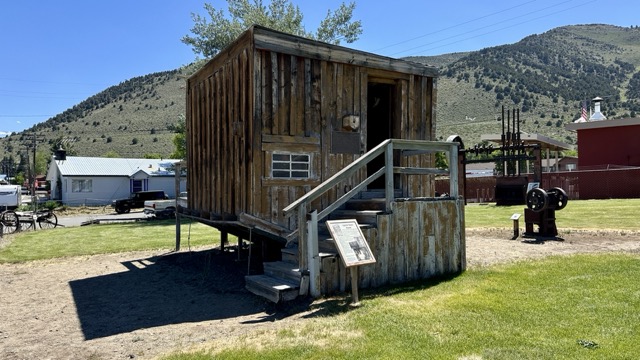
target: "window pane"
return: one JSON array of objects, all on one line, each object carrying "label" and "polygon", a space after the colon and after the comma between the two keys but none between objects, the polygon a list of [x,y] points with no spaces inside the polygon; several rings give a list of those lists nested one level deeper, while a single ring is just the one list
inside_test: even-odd
[{"label": "window pane", "polygon": [[290,161],[290,155],[288,154],[273,154],[273,161]]},{"label": "window pane", "polygon": [[72,180],[72,192],[92,192],[92,180]]},{"label": "window pane", "polygon": [[[274,178],[294,178],[298,179],[303,178],[309,178],[310,174],[310,166],[311,154],[272,154],[271,171],[271,176]],[[294,170],[296,171],[289,171]]]},{"label": "window pane", "polygon": [[143,181],[141,180],[133,180],[132,188],[133,192],[138,192],[143,190]]}]

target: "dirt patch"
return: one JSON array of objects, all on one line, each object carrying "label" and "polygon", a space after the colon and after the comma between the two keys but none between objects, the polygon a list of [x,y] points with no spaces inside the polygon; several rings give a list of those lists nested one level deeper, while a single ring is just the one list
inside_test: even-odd
[{"label": "dirt patch", "polygon": [[[114,254],[0,265],[0,288],[2,321],[0,325],[0,359],[113,359],[152,358],[176,349],[185,348],[215,339],[234,337],[258,330],[285,327],[292,321],[303,321],[310,316],[307,303],[298,301],[281,308],[247,292],[242,286],[249,265],[234,252],[221,252],[216,249],[197,249],[178,253],[157,251]],[[469,268],[551,255],[609,251],[640,252],[640,232],[602,232],[574,231],[560,235],[564,241],[525,242],[511,239],[509,229],[467,230],[467,263]]]},{"label": "dirt patch", "polygon": [[467,264],[469,268],[521,260],[539,258],[552,255],[565,255],[579,253],[608,252],[640,252],[640,231],[599,231],[577,230],[568,231],[560,234],[557,239],[538,240],[519,237],[515,240],[511,240],[514,230],[502,229],[472,229],[466,231],[467,253]]}]

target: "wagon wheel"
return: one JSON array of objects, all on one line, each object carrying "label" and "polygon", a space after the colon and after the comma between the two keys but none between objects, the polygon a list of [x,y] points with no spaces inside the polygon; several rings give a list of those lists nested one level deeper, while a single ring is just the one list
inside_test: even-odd
[{"label": "wagon wheel", "polygon": [[39,227],[42,229],[51,229],[56,227],[58,223],[57,218],[57,217],[53,212],[49,212],[42,216],[39,216],[37,222],[38,220]]},{"label": "wagon wheel", "polygon": [[560,210],[564,208],[567,204],[568,200],[568,197],[565,191],[561,188],[557,187],[554,187],[549,190],[550,193],[553,192],[555,193],[555,197],[556,201],[555,208],[556,210]]},{"label": "wagon wheel", "polygon": [[0,222],[2,222],[3,228],[3,234],[11,234],[17,231],[20,226],[18,217],[16,213],[12,211],[4,211],[0,216]]},{"label": "wagon wheel", "polygon": [[527,207],[535,212],[539,212],[543,211],[548,208],[549,202],[549,198],[547,193],[543,189],[539,188],[534,188],[527,193],[526,198]]},{"label": "wagon wheel", "polygon": [[23,221],[21,222],[19,227],[21,231],[32,230],[34,229],[34,223],[31,215],[30,214],[28,220],[25,221],[25,219],[23,216]]}]

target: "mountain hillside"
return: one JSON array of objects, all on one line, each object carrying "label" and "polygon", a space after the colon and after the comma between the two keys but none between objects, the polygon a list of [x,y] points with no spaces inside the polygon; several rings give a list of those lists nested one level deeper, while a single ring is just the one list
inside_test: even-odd
[{"label": "mountain hillside", "polygon": [[557,28],[543,34],[530,36],[515,44],[488,48],[472,53],[442,67],[438,85],[438,102],[437,133],[440,140],[452,134],[460,134],[467,144],[475,144],[483,133],[499,133],[501,129],[500,115],[502,106],[508,109],[520,109],[520,118],[525,122],[520,130],[531,133],[539,133],[570,144],[575,143],[575,133],[564,130],[564,125],[579,118],[581,102],[599,96],[605,99],[602,109],[608,118],[635,117],[640,111],[640,28],[627,28],[605,25],[581,25]]},{"label": "mountain hillside", "polygon": [[[440,140],[454,134],[460,135],[468,146],[478,142],[482,133],[500,133],[501,124],[498,120],[503,106],[507,109],[520,109],[523,131],[542,134],[571,144],[575,143],[575,134],[565,130],[563,126],[579,117],[581,101],[599,96],[604,98],[603,111],[608,118],[635,117],[640,111],[640,27],[625,28],[607,25],[580,25],[557,28],[542,34],[529,36],[517,43],[489,48],[474,52],[449,54],[433,57],[411,57],[407,60],[432,64],[442,71],[438,81],[436,133]],[[26,134],[35,132],[41,139],[37,148],[48,152],[57,139],[61,139],[77,155],[134,157],[155,156],[168,157],[173,151],[173,128],[185,113],[185,80],[199,65],[195,64],[175,70],[145,75],[127,80],[87,99],[70,109],[24,132],[0,139],[0,158],[23,151],[30,138]]]}]

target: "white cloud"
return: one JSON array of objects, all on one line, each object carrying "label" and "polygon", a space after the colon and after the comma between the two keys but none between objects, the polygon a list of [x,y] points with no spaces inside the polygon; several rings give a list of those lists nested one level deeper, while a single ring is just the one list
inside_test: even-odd
[{"label": "white cloud", "polygon": [[0,131],[0,138],[3,138],[11,134],[11,132]]}]

